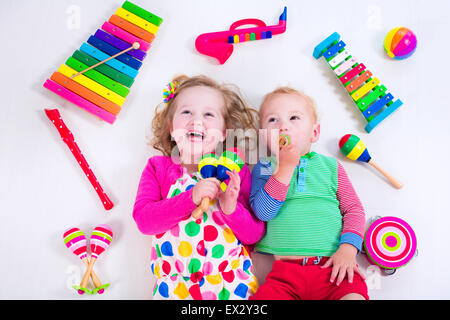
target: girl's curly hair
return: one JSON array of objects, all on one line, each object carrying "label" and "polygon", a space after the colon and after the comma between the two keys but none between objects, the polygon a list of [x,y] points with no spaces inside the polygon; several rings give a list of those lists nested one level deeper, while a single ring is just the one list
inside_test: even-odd
[{"label": "girl's curly hair", "polygon": [[[258,117],[258,113],[256,109],[250,108],[243,99],[239,90],[236,86],[228,84],[220,84],[206,76],[202,75],[191,77],[181,75],[174,78],[172,81],[177,81],[180,83],[174,94],[174,96],[167,104],[161,103],[157,106],[154,117],[152,121],[152,128],[154,136],[150,143],[154,149],[161,151],[166,156],[171,156],[172,151],[175,147],[176,143],[172,138],[170,132],[170,127],[176,107],[177,96],[185,89],[197,86],[205,86],[216,90],[221,93],[224,101],[224,117],[226,129],[253,129],[256,131],[255,123]],[[225,138],[224,145],[227,145]]]}]

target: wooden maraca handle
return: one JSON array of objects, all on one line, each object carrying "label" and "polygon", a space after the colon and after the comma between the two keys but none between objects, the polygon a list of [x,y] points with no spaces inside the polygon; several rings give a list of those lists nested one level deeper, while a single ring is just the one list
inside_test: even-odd
[{"label": "wooden maraca handle", "polygon": [[210,200],[208,197],[204,197],[201,201],[200,205],[192,212],[192,216],[196,219],[198,219],[201,215],[204,212],[208,210],[209,206]]},{"label": "wooden maraca handle", "polygon": [[[94,284],[96,288],[102,286],[102,284],[101,282],[95,273],[93,269],[92,268],[90,275]],[[89,266],[89,260],[87,258],[83,258],[82,261],[86,267],[87,269]]]},{"label": "wooden maraca handle", "polygon": [[400,189],[404,186],[403,185],[400,181],[395,178],[390,174],[383,169],[371,159],[367,162],[371,165],[381,173],[393,184],[395,188]]},{"label": "wooden maraca handle", "polygon": [[81,289],[82,288],[86,288],[91,273],[96,260],[95,256],[94,258],[93,256],[90,261],[86,271],[84,275],[80,284]]}]

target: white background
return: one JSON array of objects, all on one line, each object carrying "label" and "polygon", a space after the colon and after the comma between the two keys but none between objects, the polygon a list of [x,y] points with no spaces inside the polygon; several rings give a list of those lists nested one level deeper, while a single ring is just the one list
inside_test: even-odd
[{"label": "white background", "polygon": [[[1,65],[0,162],[0,272],[2,279],[0,299],[151,299],[153,283],[150,267],[150,237],[140,234],[132,218],[132,210],[141,173],[149,157],[157,153],[147,144],[151,135],[150,125],[155,106],[161,101],[163,86],[180,72],[188,75],[205,74],[219,81],[239,85],[251,105],[257,108],[263,95],[280,85],[291,85],[304,91],[316,100],[321,120],[321,137],[313,150],[338,158],[346,169],[364,205],[367,217],[392,215],[405,219],[414,228],[418,238],[419,256],[391,277],[369,273],[365,256],[359,256],[358,260],[368,276],[369,295],[373,299],[450,299],[450,288],[448,244],[449,214],[449,106],[446,83],[448,75],[448,56],[449,4],[445,1],[343,1],[336,7],[336,1],[174,1],[133,1],[138,5],[162,17],[164,21],[115,124],[109,125],[43,88],[44,81],[122,5],[122,1],[43,1],[3,1],[0,13]],[[315,46],[334,31],[339,32],[353,54],[359,58],[404,105],[370,134],[365,133],[362,116],[323,59],[316,60],[311,56]],[[102,281],[112,284],[103,296],[80,297],[69,287],[84,271],[82,264],[63,244],[62,235],[67,228],[77,226],[89,235],[93,227],[102,223],[110,224],[114,232],[113,244],[99,259],[94,269]],[[224,65],[197,53],[194,46],[195,39],[200,33],[225,30],[235,21],[246,18],[258,18],[270,25],[276,24],[285,4],[288,8],[287,32],[270,40],[235,45],[234,53]],[[46,107],[57,107],[103,187],[116,205],[107,213],[88,181],[43,111]],[[396,190],[369,165],[348,160],[340,154],[337,140],[346,133],[356,134],[364,141],[374,160],[404,183],[404,189]],[[405,61],[393,61],[383,51],[383,40],[389,29],[407,25],[418,37],[417,53]],[[255,271],[261,284],[270,268],[270,260],[255,254]]]}]

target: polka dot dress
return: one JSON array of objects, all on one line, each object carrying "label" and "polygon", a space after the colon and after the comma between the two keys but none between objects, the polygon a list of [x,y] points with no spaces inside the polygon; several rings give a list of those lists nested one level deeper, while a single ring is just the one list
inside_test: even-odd
[{"label": "polka dot dress", "polygon": [[[153,299],[224,300],[248,299],[257,289],[257,280],[252,271],[252,264],[247,251],[223,220],[216,203],[213,199],[209,208],[198,220],[190,216],[168,231],[153,238],[151,253],[151,269],[156,278],[153,294]],[[167,198],[173,197],[193,187],[200,178],[199,174],[195,173],[191,176],[186,173],[171,186]]]}]

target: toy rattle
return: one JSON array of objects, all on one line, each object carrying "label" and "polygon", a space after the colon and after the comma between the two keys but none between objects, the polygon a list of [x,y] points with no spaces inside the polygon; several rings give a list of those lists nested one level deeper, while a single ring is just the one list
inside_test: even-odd
[{"label": "toy rattle", "polygon": [[76,290],[87,292],[88,289],[86,289],[87,284],[94,265],[99,256],[108,248],[112,240],[113,234],[112,229],[107,225],[103,224],[95,227],[93,231],[90,239],[91,257],[89,264],[79,286],[74,286]]},{"label": "toy rattle", "polygon": [[[217,173],[217,163],[218,159],[215,153],[209,153],[204,155],[203,155],[198,165],[198,169],[200,174],[203,179],[212,177],[216,177]],[[201,200],[200,205],[193,211],[192,216],[196,219],[198,219],[202,213],[208,209],[210,200],[207,196]]]},{"label": "toy rattle", "polygon": [[[215,161],[213,158],[214,154],[204,155],[208,157],[199,162],[199,170],[202,174],[202,168],[205,174],[213,174],[215,171],[215,175],[209,176],[207,177],[216,177],[221,183],[220,187],[222,191],[226,192],[227,185],[223,182],[229,178],[227,171],[231,171],[236,170],[236,172],[240,172],[244,164],[244,156],[241,150],[237,148],[230,148],[224,151],[219,159]],[[202,199],[201,205],[194,210],[192,216],[196,219],[200,217],[201,213],[206,211],[209,207],[210,203],[210,199],[206,197],[207,198]],[[204,167],[206,162],[210,167],[208,168]],[[214,166],[217,168],[214,170]]]},{"label": "toy rattle", "polygon": [[[283,12],[280,16],[278,25],[268,26],[262,21],[258,19],[245,19],[234,22],[228,31],[205,33],[200,35],[196,38],[195,45],[196,49],[201,53],[216,58],[220,64],[224,64],[231,55],[233,51],[233,43],[258,40],[269,39],[274,35],[284,33],[286,29],[287,13],[287,9],[285,6]],[[240,27],[245,25],[255,25],[256,27],[238,29],[236,28]]]},{"label": "toy rattle", "polygon": [[379,266],[384,270],[386,274],[393,274],[395,270],[407,264],[417,254],[417,242],[415,233],[409,224],[400,218],[389,216],[387,217],[376,217],[370,224],[364,236],[364,249],[369,261]]},{"label": "toy rattle", "polygon": [[222,191],[226,191],[227,185],[223,182],[229,178],[227,171],[231,171],[235,170],[238,174],[242,168],[244,164],[244,156],[241,150],[237,148],[230,148],[223,152],[217,163],[217,178],[221,183],[221,187]]},{"label": "toy rattle", "polygon": [[280,149],[289,145],[290,144],[290,140],[289,136],[283,134],[279,136],[279,145]]},{"label": "toy rattle", "polygon": [[[69,228],[63,235],[64,242],[67,248],[73,253],[78,256],[87,268],[89,265],[89,260],[87,256],[87,241],[85,236],[83,232],[78,228]],[[93,293],[97,293],[101,294],[105,292],[104,291],[110,284],[103,285],[99,279],[96,275],[92,269],[90,275],[95,286]],[[81,290],[77,290],[79,294],[84,294],[85,292],[89,292],[87,288],[85,291]]]},{"label": "toy rattle", "polygon": [[112,209],[114,205],[107,195],[103,190],[101,186],[88,164],[77,144],[72,133],[65,124],[58,110],[59,109],[44,109],[47,116],[52,122],[57,129],[62,139],[67,145],[93,187],[98,195],[105,209],[108,210]]},{"label": "toy rattle", "polygon": [[365,162],[371,165],[387,178],[397,189],[404,187],[402,183],[396,179],[390,174],[384,170],[377,164],[373,161],[366,147],[360,138],[356,136],[351,134],[347,134],[342,137],[339,142],[339,146],[342,153],[349,159],[358,161]]}]

